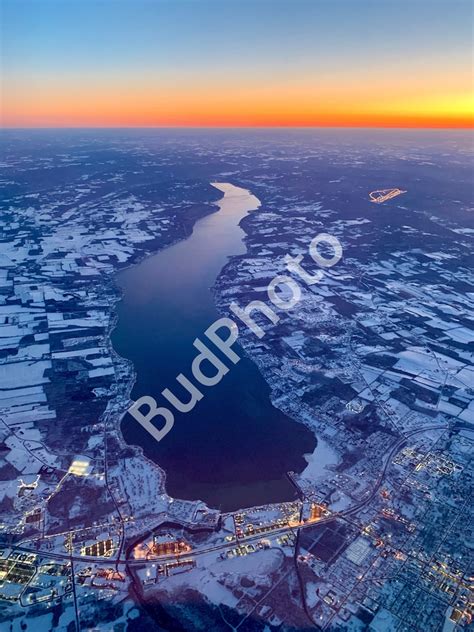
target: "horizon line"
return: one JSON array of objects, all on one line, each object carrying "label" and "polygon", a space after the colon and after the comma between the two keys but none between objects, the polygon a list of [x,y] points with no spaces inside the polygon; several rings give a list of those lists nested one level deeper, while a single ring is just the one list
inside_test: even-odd
[{"label": "horizon line", "polygon": [[277,130],[294,129],[304,130],[325,129],[350,129],[354,130],[358,129],[363,130],[371,129],[376,130],[388,130],[392,129],[409,130],[474,130],[474,122],[469,125],[423,125],[417,126],[395,125],[387,125],[383,126],[377,125],[234,125],[205,125],[201,126],[183,125],[155,125],[151,126],[131,125],[126,125],[114,126],[105,125],[39,126],[0,126],[0,131],[47,130],[95,130],[93,129],[128,130],[170,130],[174,129],[187,130],[222,130],[257,129],[261,130],[270,129]]}]

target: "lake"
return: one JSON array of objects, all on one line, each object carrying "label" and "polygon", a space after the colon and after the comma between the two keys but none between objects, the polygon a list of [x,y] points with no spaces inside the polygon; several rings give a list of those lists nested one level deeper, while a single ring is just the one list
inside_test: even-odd
[{"label": "lake", "polygon": [[[176,498],[204,500],[209,506],[228,511],[259,504],[289,500],[295,498],[295,491],[285,474],[289,471],[302,471],[307,464],[302,455],[313,451],[317,439],[305,426],[291,420],[271,404],[269,387],[252,361],[244,356],[229,372],[218,385],[211,388],[201,387],[205,397],[187,414],[175,412],[175,425],[159,443],[128,414],[123,418],[122,431],[127,443],[141,446],[146,455],[167,471],[167,493]],[[145,259],[140,263],[119,273],[116,279],[124,294],[118,308],[118,322],[112,336],[114,348],[122,356],[133,362],[138,377],[131,395],[134,400],[149,394],[160,404],[170,406],[160,394],[165,387],[187,401],[175,378],[181,372],[191,378],[191,362],[198,353],[192,344],[218,317],[211,288],[229,257],[245,253],[244,234],[238,223],[261,204],[248,190],[225,183],[214,183],[224,194],[213,213],[199,220],[188,238]],[[234,348],[241,357],[244,352],[235,344]]]}]

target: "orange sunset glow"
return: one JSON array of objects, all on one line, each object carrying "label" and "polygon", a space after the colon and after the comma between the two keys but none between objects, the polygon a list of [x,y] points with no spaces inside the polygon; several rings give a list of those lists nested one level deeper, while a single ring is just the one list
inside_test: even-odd
[{"label": "orange sunset glow", "polygon": [[[260,30],[249,18],[247,4],[226,23],[224,15],[209,14],[209,23],[204,35],[194,26],[192,10],[176,9],[176,16],[168,4],[144,2],[143,16],[127,2],[116,3],[117,17],[87,0],[83,4],[51,5],[53,12],[39,11],[39,4],[30,5],[38,20],[16,13],[12,17],[12,33],[5,44],[5,57],[10,60],[3,81],[2,125],[6,127],[136,127],[170,126],[209,127],[269,126],[414,127],[473,127],[474,97],[468,35],[457,25],[457,32],[445,33],[446,50],[436,46],[436,32],[445,25],[421,3],[410,25],[399,15],[401,33],[386,31],[385,23],[393,19],[393,10],[370,8],[368,36],[358,37],[359,18],[354,11],[353,22],[340,26],[336,13],[325,3],[302,3],[309,16],[265,15],[267,21],[274,19],[273,29]],[[335,30],[331,38],[321,25],[324,20]],[[69,13],[73,14],[82,20],[77,28]],[[236,40],[224,28],[237,31]],[[261,12],[267,3],[256,4]],[[150,7],[156,7],[150,19]]]}]

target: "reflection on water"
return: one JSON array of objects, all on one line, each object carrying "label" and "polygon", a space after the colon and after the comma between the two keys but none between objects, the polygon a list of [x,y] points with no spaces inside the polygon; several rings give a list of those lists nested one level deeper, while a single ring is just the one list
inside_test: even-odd
[{"label": "reflection on water", "polygon": [[[203,389],[204,397],[188,414],[175,413],[175,426],[159,444],[128,414],[123,421],[122,429],[126,442],[142,446],[147,456],[161,465],[167,473],[167,491],[174,497],[203,500],[212,506],[227,510],[268,502],[288,500],[294,497],[294,490],[285,475],[288,470],[302,471],[306,463],[302,455],[313,450],[316,442],[312,433],[302,425],[292,421],[272,406],[267,385],[254,364],[243,357],[215,387]],[[191,237],[118,274],[118,281],[124,292],[118,311],[119,319],[113,335],[113,344],[118,353],[132,361],[138,375],[132,394],[133,400],[147,394],[168,407],[160,392],[167,387],[179,397],[182,393],[176,383],[176,376],[181,372],[191,378],[190,365],[197,352],[192,344],[218,316],[210,289],[228,257],[246,252],[239,223],[244,216],[259,206],[257,198],[244,189],[225,183],[213,184],[225,193],[218,204],[219,210],[197,222]],[[240,356],[244,352],[235,347]]]}]

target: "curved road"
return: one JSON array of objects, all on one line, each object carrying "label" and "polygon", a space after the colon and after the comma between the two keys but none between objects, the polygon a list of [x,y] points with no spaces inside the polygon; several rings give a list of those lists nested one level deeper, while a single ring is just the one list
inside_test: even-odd
[{"label": "curved road", "polygon": [[[354,505],[343,511],[334,513],[316,522],[307,523],[292,527],[282,527],[272,531],[271,535],[284,533],[290,531],[300,530],[329,522],[339,517],[347,516],[357,512],[372,501],[379,489],[394,456],[408,439],[413,436],[431,430],[447,430],[451,426],[443,425],[438,425],[420,428],[409,433],[400,438],[388,451],[385,463],[373,488],[367,496]],[[69,561],[88,562],[97,564],[116,565],[123,564],[128,567],[139,566],[146,564],[154,564],[176,559],[177,555],[169,555],[146,560],[123,558],[111,558],[80,556],[71,556],[66,553],[56,553],[37,550],[19,545],[11,546],[12,550],[41,555],[47,558]],[[195,556],[235,546],[239,543],[238,541],[231,543],[223,543],[200,549],[193,550],[189,555]],[[261,540],[262,535],[259,534],[245,538],[245,544]],[[474,431],[470,428],[464,428],[470,432]]]}]

